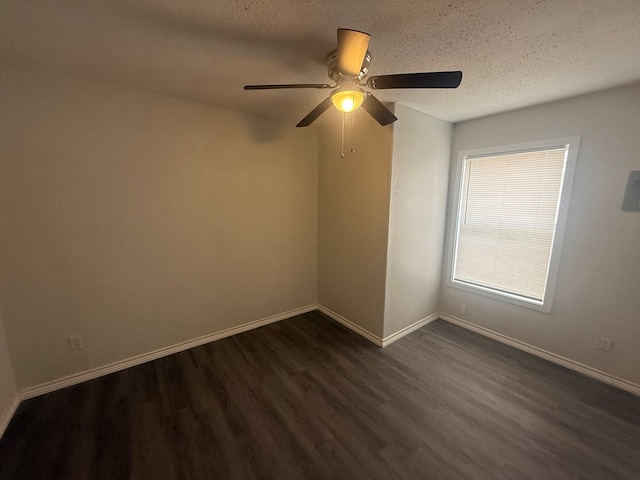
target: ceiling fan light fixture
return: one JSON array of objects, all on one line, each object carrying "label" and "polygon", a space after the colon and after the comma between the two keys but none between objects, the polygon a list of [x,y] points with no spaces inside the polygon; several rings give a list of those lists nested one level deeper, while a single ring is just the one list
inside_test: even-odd
[{"label": "ceiling fan light fixture", "polygon": [[348,113],[356,110],[361,106],[365,98],[364,90],[352,88],[353,89],[339,90],[332,93],[331,98],[333,105],[342,112]]},{"label": "ceiling fan light fixture", "polygon": [[307,127],[333,105],[341,112],[352,112],[361,107],[382,126],[389,125],[397,120],[394,114],[368,90],[456,88],[460,85],[462,78],[462,71],[404,73],[373,76],[364,81],[368,75],[371,58],[371,54],[368,50],[370,35],[356,30],[341,28],[337,32],[337,48],[329,52],[325,58],[328,77],[336,84],[297,84],[245,85],[244,90],[295,89],[331,89],[334,93],[327,97],[298,123],[295,127]]}]

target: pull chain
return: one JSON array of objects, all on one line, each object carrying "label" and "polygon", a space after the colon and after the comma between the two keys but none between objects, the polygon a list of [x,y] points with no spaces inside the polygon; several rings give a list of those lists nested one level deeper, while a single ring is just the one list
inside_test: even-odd
[{"label": "pull chain", "polygon": [[345,156],[344,153],[344,143],[345,123],[345,117],[346,113],[343,112],[342,116],[341,129],[341,157],[343,160]]},{"label": "pull chain", "polygon": [[354,147],[355,140],[354,142],[355,134],[355,110],[351,112],[351,150],[350,148],[351,153],[355,153],[355,145]]}]

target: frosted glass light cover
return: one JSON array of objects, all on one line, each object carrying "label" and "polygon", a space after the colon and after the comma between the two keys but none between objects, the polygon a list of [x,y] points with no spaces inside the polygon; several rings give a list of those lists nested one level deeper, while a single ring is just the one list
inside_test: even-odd
[{"label": "frosted glass light cover", "polygon": [[339,91],[335,92],[332,96],[332,102],[337,109],[343,112],[351,112],[355,110],[361,106],[364,100],[364,93],[357,91],[345,90],[347,91]]}]

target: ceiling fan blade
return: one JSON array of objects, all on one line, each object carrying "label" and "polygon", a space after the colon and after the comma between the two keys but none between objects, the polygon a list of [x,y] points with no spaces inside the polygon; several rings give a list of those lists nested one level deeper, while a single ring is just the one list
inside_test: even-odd
[{"label": "ceiling fan blade", "polygon": [[305,117],[295,126],[297,127],[305,127],[310,125],[314,121],[332,105],[331,97],[329,97],[322,102],[316,107]]},{"label": "ceiling fan blade", "polygon": [[360,73],[361,69],[367,50],[370,38],[369,34],[355,30],[345,29],[337,29],[337,55],[339,72],[346,76],[357,77]]},{"label": "ceiling fan blade", "polygon": [[280,89],[303,89],[308,88],[321,89],[334,88],[336,87],[328,84],[274,84],[272,85],[245,85],[243,90],[257,90]]},{"label": "ceiling fan blade", "polygon": [[379,100],[369,93],[366,97],[361,107],[370,114],[380,125],[384,126],[394,122],[397,120],[397,117],[385,106]]},{"label": "ceiling fan blade", "polygon": [[462,78],[462,71],[450,71],[448,72],[412,73],[404,74],[396,74],[376,76],[370,77],[367,81],[367,87],[374,89],[398,89],[409,88],[413,89],[428,88],[456,88],[460,85]]}]

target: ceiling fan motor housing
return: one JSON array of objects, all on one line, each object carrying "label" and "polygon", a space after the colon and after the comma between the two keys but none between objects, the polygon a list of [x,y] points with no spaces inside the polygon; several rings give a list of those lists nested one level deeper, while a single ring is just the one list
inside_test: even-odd
[{"label": "ceiling fan motor housing", "polygon": [[327,54],[325,61],[328,72],[328,77],[340,85],[345,78],[349,78],[358,81],[362,80],[368,73],[371,60],[371,53],[367,50],[363,60],[363,63],[359,74],[355,77],[350,77],[346,76],[339,71],[338,63],[337,48]]}]

